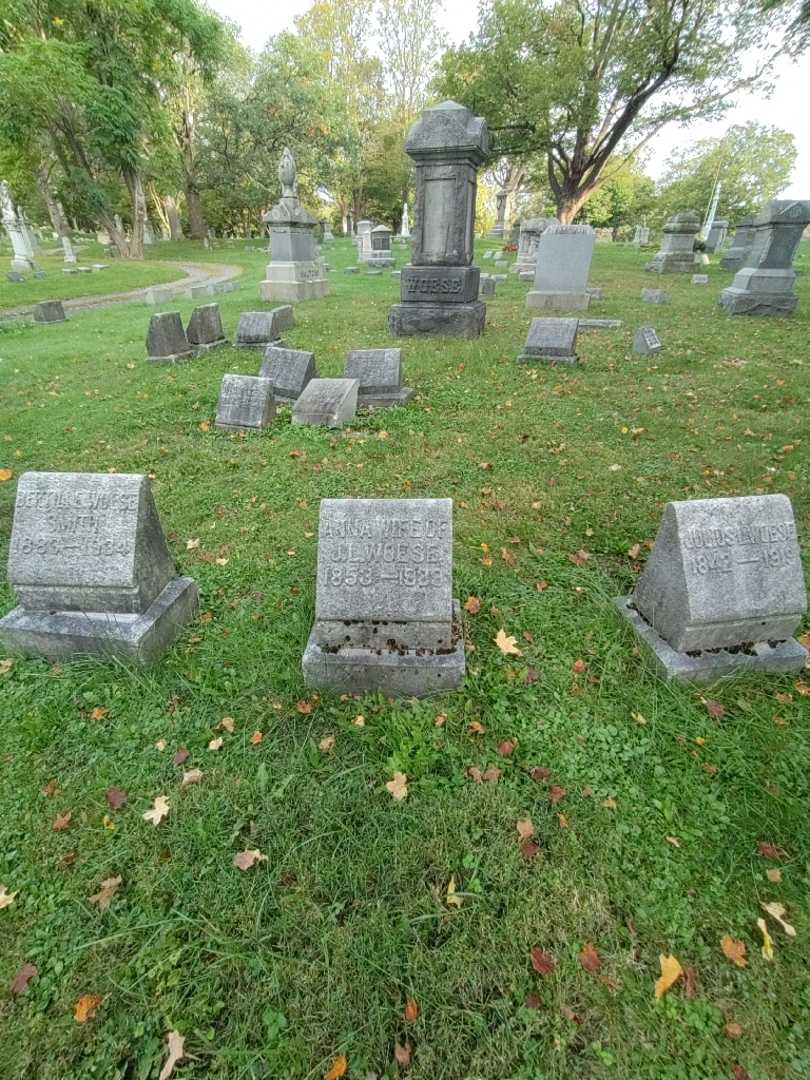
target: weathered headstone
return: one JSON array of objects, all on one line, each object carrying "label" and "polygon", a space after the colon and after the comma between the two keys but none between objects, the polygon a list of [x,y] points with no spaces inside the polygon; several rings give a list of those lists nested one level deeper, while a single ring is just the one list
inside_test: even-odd
[{"label": "weathered headstone", "polygon": [[664,290],[655,288],[641,288],[641,299],[645,302],[655,304],[664,304],[669,302],[668,295]]},{"label": "weathered headstone", "polygon": [[318,253],[314,232],[318,221],[298,203],[295,162],[289,150],[285,146],[278,171],[282,192],[280,201],[262,219],[270,227],[271,243],[271,257],[266,269],[266,279],[259,284],[260,297],[264,300],[281,299],[295,301],[319,298],[326,296],[329,290],[323,263]]},{"label": "weathered headstone", "polygon": [[665,677],[707,683],[723,676],[747,670],[770,672],[801,671],[809,655],[792,636],[808,608],[794,515],[789,499],[783,494],[669,502],[654,547],[632,594],[617,601],[619,609],[651,651]]},{"label": "weathered headstone", "polygon": [[34,321],[42,323],[50,323],[54,322],[65,321],[66,318],[62,303],[60,300],[41,301],[34,305],[33,312]]},{"label": "weathered headstone", "polygon": [[518,358],[518,362],[533,363],[537,362],[575,364],[577,360],[575,349],[579,321],[575,318],[535,318],[531,321],[523,352]]},{"label": "weathered headstone", "polygon": [[219,305],[214,303],[195,307],[190,317],[186,332],[187,339],[197,353],[203,353],[227,344],[222,324]]},{"label": "weathered headstone", "polygon": [[480,296],[496,296],[496,282],[493,276],[489,275],[482,275],[480,283]]},{"label": "weathered headstone", "polygon": [[287,305],[270,311],[244,312],[240,314],[235,343],[236,347],[265,351],[269,345],[280,343],[283,332],[292,325],[285,313],[293,309]]},{"label": "weathered headstone", "polygon": [[506,189],[500,189],[496,195],[496,220],[488,235],[493,238],[502,238],[505,232],[505,226],[506,206],[508,197],[508,193]]},{"label": "weathered headstone", "polygon": [[662,345],[654,328],[649,326],[639,327],[635,332],[633,342],[633,352],[639,354],[644,355],[661,351]]},{"label": "weathered headstone", "polygon": [[29,243],[20,217],[15,208],[8,186],[5,181],[0,181],[0,216],[12,246],[12,256],[10,262],[10,270],[21,272],[34,269],[33,252]]},{"label": "weathered headstone", "polygon": [[540,239],[548,227],[558,224],[557,219],[544,217],[533,217],[524,219],[520,223],[516,261],[511,268],[511,272],[517,274],[530,273],[533,278],[537,263],[537,252]]},{"label": "weathered headstone", "polygon": [[304,389],[293,405],[292,423],[298,425],[308,425],[332,427],[340,427],[354,419],[357,410],[359,385],[357,379],[333,378],[317,378],[309,381]]},{"label": "weathered headstone", "polygon": [[265,428],[275,416],[275,406],[272,383],[266,378],[235,374],[227,374],[223,376],[217,408],[215,425],[218,429],[243,431]]},{"label": "weathered headstone", "polygon": [[452,501],[448,499],[326,499],[321,501],[315,621],[303,659],[304,679],[310,687],[351,692],[380,690],[390,697],[419,697],[457,688],[464,678],[465,660],[460,606],[452,590]]},{"label": "weathered headstone", "polygon": [[701,226],[700,215],[695,211],[688,210],[679,212],[663,226],[661,248],[644,269],[657,273],[692,272],[695,264],[694,243]]},{"label": "weathered headstone", "polygon": [[632,241],[635,246],[640,247],[645,245],[649,242],[650,228],[642,225],[636,225],[634,231],[633,239]]},{"label": "weathered headstone", "polygon": [[403,204],[403,210],[399,235],[400,239],[405,240],[410,239],[411,234],[409,210],[407,202]]},{"label": "weathered headstone", "polygon": [[296,401],[311,380],[319,378],[313,352],[292,349],[276,346],[271,346],[266,349],[259,376],[267,379],[271,384],[275,398],[284,401]]},{"label": "weathered headstone", "polygon": [[705,250],[710,253],[715,253],[723,244],[727,235],[729,222],[725,219],[719,219],[715,218],[713,221],[705,242]]},{"label": "weathered headstone", "polygon": [[355,350],[348,354],[345,365],[344,378],[358,380],[358,405],[373,408],[383,408],[406,403],[412,396],[414,390],[401,386],[401,350],[397,348]]},{"label": "weathered headstone", "polygon": [[608,329],[615,329],[619,328],[623,325],[622,320],[603,318],[578,318],[578,331],[595,329],[597,330]]},{"label": "weathered headstone", "polygon": [[709,278],[707,274],[697,273],[691,275],[691,284],[703,285],[708,284]]},{"label": "weathered headstone", "polygon": [[361,262],[366,262],[370,256],[372,248],[371,239],[371,234],[373,227],[373,223],[368,220],[363,220],[357,222],[357,231],[356,240],[358,252],[358,260]]},{"label": "weathered headstone", "polygon": [[40,270],[35,270],[32,277],[36,280],[43,280],[47,278],[47,272]]},{"label": "weathered headstone", "polygon": [[85,654],[111,654],[143,661],[155,659],[173,642],[181,626],[196,615],[197,587],[191,578],[177,576],[165,541],[146,475],[26,472],[19,480],[9,555],[9,581],[19,605],[0,621],[0,638],[8,649],[55,659]]},{"label": "weathered headstone", "polygon": [[477,169],[488,156],[487,126],[483,118],[474,116],[464,106],[448,101],[425,111],[409,130],[404,148],[416,165],[416,227],[413,235],[411,263],[404,268],[400,280],[401,302],[390,309],[389,328],[393,336],[428,335],[476,338],[483,332],[486,306],[478,300],[480,270],[472,266],[477,178]]},{"label": "weathered headstone", "polygon": [[753,244],[755,232],[754,225],[755,218],[753,214],[743,218],[736,227],[731,245],[720,261],[723,268],[736,271],[745,265]]},{"label": "weathered headstone", "polygon": [[16,283],[22,283],[26,280],[23,274],[17,271],[11,271],[6,273],[6,277],[9,282]]},{"label": "weathered headstone", "polygon": [[792,267],[792,261],[804,230],[810,222],[810,200],[771,200],[754,219],[754,242],[743,267],[737,272],[731,286],[721,291],[719,303],[722,308],[733,315],[741,314],[769,316],[791,314],[795,309],[797,302],[794,286],[796,275]]},{"label": "weathered headstone", "polygon": [[[168,303],[176,297],[173,288],[156,286],[144,290],[143,297],[144,305],[151,306]],[[66,269],[62,272],[74,273],[79,271]]]},{"label": "weathered headstone", "polygon": [[147,360],[154,363],[172,363],[181,362],[193,358],[194,353],[187,339],[179,312],[171,312],[151,315],[146,342]]},{"label": "weathered headstone", "polygon": [[370,233],[371,249],[368,258],[369,265],[375,267],[392,267],[395,263],[391,248],[392,230],[387,226],[382,224],[375,227]]},{"label": "weathered headstone", "polygon": [[536,252],[536,263],[534,285],[527,295],[526,304],[529,309],[557,309],[565,310],[588,308],[590,301],[587,284],[594,244],[594,231],[589,225],[564,225],[554,224],[546,228],[539,240]]}]

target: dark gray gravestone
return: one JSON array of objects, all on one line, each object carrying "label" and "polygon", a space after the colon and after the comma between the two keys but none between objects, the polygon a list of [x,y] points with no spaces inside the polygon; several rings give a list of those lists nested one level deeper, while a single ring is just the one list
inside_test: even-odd
[{"label": "dark gray gravestone", "polygon": [[381,690],[388,696],[422,696],[460,686],[465,668],[460,609],[452,591],[452,501],[448,499],[325,499],[321,503],[315,621],[302,663],[306,682],[313,687],[349,691]]},{"label": "dark gray gravestone", "polygon": [[286,305],[268,311],[244,312],[239,317],[235,346],[263,351],[270,345],[279,342],[284,331],[293,325],[292,306]]},{"label": "dark gray gravestone", "polygon": [[480,282],[480,296],[496,296],[496,282],[494,276],[490,275],[482,275]]},{"label": "dark gray gravestone", "polygon": [[206,352],[226,344],[227,340],[224,335],[219,308],[218,304],[212,303],[194,308],[187,327],[186,334],[189,344],[193,346],[196,352]]},{"label": "dark gray gravestone", "polygon": [[354,420],[357,407],[359,385],[356,379],[319,378],[310,380],[294,404],[291,422],[296,425],[309,425],[333,427],[339,427]]},{"label": "dark gray gravestone", "polygon": [[396,348],[358,350],[348,353],[343,377],[357,380],[359,384],[358,397],[358,405],[373,408],[383,408],[405,403],[412,397],[414,391],[401,385],[401,350]]},{"label": "dark gray gravestone", "polygon": [[648,326],[638,328],[635,332],[633,342],[633,349],[634,353],[644,355],[661,351],[662,345],[654,328]]},{"label": "dark gray gravestone", "polygon": [[48,323],[64,321],[66,318],[63,307],[62,302],[57,300],[39,302],[34,305],[33,312],[34,321],[42,323]]},{"label": "dark gray gravestone", "polygon": [[7,272],[6,276],[8,281],[14,283],[23,283],[25,279],[24,275],[20,273],[15,271],[10,271],[12,272]]},{"label": "dark gray gravestone", "polygon": [[33,272],[33,278],[37,280],[42,280],[47,278],[47,272],[40,270],[38,270]]},{"label": "dark gray gravestone", "polygon": [[244,430],[261,429],[268,425],[275,416],[275,406],[272,383],[266,378],[235,374],[226,374],[223,378],[218,402],[215,425],[218,429],[229,430]]},{"label": "dark gray gravestone", "polygon": [[648,303],[659,304],[668,303],[668,295],[664,290],[656,288],[641,288],[641,300]]},{"label": "dark gray gravestone", "polygon": [[9,581],[20,605],[0,621],[0,637],[9,649],[55,658],[84,654],[108,653],[144,661],[155,658],[172,643],[181,625],[193,618],[197,608],[197,589],[193,579],[175,577],[174,564],[165,542],[147,478],[142,475],[26,472],[19,480],[9,555]]},{"label": "dark gray gravestone", "polygon": [[794,288],[796,274],[792,267],[794,256],[804,231],[810,221],[810,199],[804,200],[773,200],[765,205],[755,218],[752,226],[753,242],[742,267],[737,272],[731,285],[721,292],[719,302],[721,307],[730,314],[768,316],[789,315],[795,310],[797,298]]},{"label": "dark gray gravestone", "polygon": [[701,683],[746,670],[779,672],[801,670],[809,654],[792,636],[808,608],[793,509],[785,495],[767,495],[668,502],[655,545],[632,595],[616,602],[622,612],[652,652],[665,676]]},{"label": "dark gray gravestone", "polygon": [[146,342],[147,360],[153,363],[175,363],[191,359],[194,353],[187,339],[179,312],[153,314],[151,317]]},{"label": "dark gray gravestone", "polygon": [[518,362],[527,363],[535,363],[539,362],[575,364],[577,360],[575,349],[579,321],[575,318],[538,318],[532,319],[523,352],[518,358]]},{"label": "dark gray gravestone", "polygon": [[269,380],[272,386],[275,398],[285,401],[295,401],[300,395],[311,380],[320,378],[315,363],[314,353],[301,350],[297,350],[276,346],[270,346],[266,349],[259,375]]}]

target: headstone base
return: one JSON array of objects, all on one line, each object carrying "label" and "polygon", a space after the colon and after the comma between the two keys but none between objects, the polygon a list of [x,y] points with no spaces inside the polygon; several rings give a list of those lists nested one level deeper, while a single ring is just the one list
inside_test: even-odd
[{"label": "headstone base", "polygon": [[402,387],[397,391],[389,394],[383,393],[373,393],[365,395],[362,394],[358,395],[358,408],[381,409],[407,403],[412,397],[414,392],[412,388]]},{"label": "headstone base", "polygon": [[50,612],[16,607],[0,621],[0,640],[8,650],[28,655],[42,656],[50,660],[67,659],[84,655],[114,656],[143,663],[152,662],[165,652],[178,636],[181,628],[195,617],[198,609],[198,590],[194,580],[186,576],[171,580],[143,614],[63,611]]},{"label": "headstone base", "polygon": [[193,359],[195,355],[195,349],[190,348],[188,351],[166,356],[154,357],[147,355],[146,359],[149,363],[159,365],[166,365],[186,362]]},{"label": "headstone base", "polygon": [[395,266],[395,259],[391,255],[387,253],[380,257],[375,257],[372,252],[372,255],[365,260],[369,267],[376,267],[387,268]]},{"label": "headstone base", "polygon": [[768,316],[791,315],[797,306],[797,298],[793,291],[795,272],[788,270],[763,270],[743,268],[736,275],[733,284],[722,291],[719,300],[721,308],[731,314],[743,314]]},{"label": "headstone base", "polygon": [[395,337],[418,336],[440,336],[470,338],[478,337],[483,333],[486,315],[486,306],[479,301],[462,304],[450,303],[400,303],[392,307],[389,316],[389,332]]},{"label": "headstone base", "polygon": [[548,292],[532,290],[527,293],[526,306],[531,309],[548,310],[568,310],[585,309],[589,307],[591,298],[587,291],[577,292]]},{"label": "headstone base", "polygon": [[322,298],[328,294],[329,288],[321,260],[310,262],[270,262],[266,270],[267,278],[259,283],[259,294],[261,299],[267,301],[279,300],[296,301]]},{"label": "headstone base", "polygon": [[674,680],[699,684],[709,684],[723,677],[749,672],[764,673],[786,673],[802,671],[808,659],[808,651],[793,638],[772,645],[767,642],[753,644],[747,651],[721,648],[691,653],[679,652],[672,648],[632,606],[632,596],[618,597],[614,602],[618,610],[650,652],[658,672],[668,681]]},{"label": "headstone base", "polygon": [[657,273],[692,273],[695,265],[694,255],[691,250],[683,253],[657,254],[646,266],[644,270]]},{"label": "headstone base", "polygon": [[522,353],[517,358],[517,362],[523,364],[540,364],[554,366],[561,364],[569,366],[578,366],[579,361],[577,356],[552,356]]},{"label": "headstone base", "polygon": [[193,344],[192,348],[195,355],[203,354],[224,346],[228,345],[229,343],[228,339],[224,337],[213,342]]},{"label": "headstone base", "polygon": [[[368,691],[380,691],[389,697],[421,697],[457,689],[462,683],[465,672],[465,658],[463,636],[459,630],[452,652],[421,655],[415,650],[407,653],[387,652],[355,647],[327,651],[318,646],[313,629],[303,656],[302,665],[305,683],[314,688],[353,693]],[[454,615],[456,626],[461,627],[460,602],[454,600]]]}]

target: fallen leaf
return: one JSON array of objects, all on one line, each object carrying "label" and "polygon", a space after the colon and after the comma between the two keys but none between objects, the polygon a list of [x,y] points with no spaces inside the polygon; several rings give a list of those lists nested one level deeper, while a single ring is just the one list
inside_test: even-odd
[{"label": "fallen leaf", "polygon": [[36,966],[26,962],[17,972],[10,983],[10,992],[15,995],[24,993],[30,980],[38,975],[38,970]]},{"label": "fallen leaf", "polygon": [[558,785],[553,785],[549,790],[549,798],[552,805],[556,804],[566,796],[567,792],[564,788]]},{"label": "fallen leaf", "polygon": [[143,819],[151,823],[156,827],[168,814],[170,806],[169,799],[164,796],[157,796],[154,801],[153,808],[149,810],[142,815]]},{"label": "fallen leaf", "polygon": [[482,777],[483,782],[494,784],[498,782],[502,774],[502,770],[494,766],[488,768],[483,772]]},{"label": "fallen leaf", "polygon": [[681,848],[681,842],[678,837],[672,836],[666,836],[665,838],[668,843],[677,848]]},{"label": "fallen leaf", "polygon": [[780,883],[782,880],[782,871],[778,868],[770,868],[766,870],[766,877],[773,883]]},{"label": "fallen leaf", "polygon": [[394,1048],[394,1055],[397,1062],[403,1068],[410,1066],[411,1056],[411,1048],[408,1042],[401,1044],[395,1041]]},{"label": "fallen leaf", "polygon": [[586,564],[590,558],[590,554],[583,549],[577,551],[568,555],[568,559],[575,565],[580,567]]},{"label": "fallen leaf", "polygon": [[540,852],[540,844],[534,841],[528,840],[524,840],[520,843],[519,848],[520,852],[523,857],[529,859],[534,857]]},{"label": "fallen leaf", "polygon": [[13,667],[14,661],[12,658],[3,658],[0,662],[0,675],[4,675],[9,673]]},{"label": "fallen leaf", "polygon": [[750,1080],[750,1076],[743,1066],[737,1063],[732,1063],[731,1067],[733,1080]]},{"label": "fallen leaf", "polygon": [[395,772],[392,780],[386,783],[385,786],[395,800],[402,801],[407,798],[408,792],[406,774],[401,772]]},{"label": "fallen leaf", "polygon": [[108,715],[108,709],[101,707],[94,707],[89,714],[89,718],[94,721],[99,721]]},{"label": "fallen leaf", "polygon": [[318,745],[320,750],[323,752],[329,752],[335,747],[336,736],[331,734],[324,737],[320,740]]},{"label": "fallen leaf", "polygon": [[263,740],[263,732],[257,729],[250,737],[249,741],[251,745],[259,745]]},{"label": "fallen leaf", "polygon": [[235,722],[234,717],[226,716],[221,719],[217,726],[218,729],[224,730],[230,733],[234,733]]},{"label": "fallen leaf", "polygon": [[56,832],[63,831],[68,827],[72,819],[72,811],[69,811],[64,814],[57,816],[52,825],[52,831]]},{"label": "fallen leaf", "polygon": [[154,748],[161,752],[165,750],[167,744],[165,739],[159,739],[154,743]]},{"label": "fallen leaf", "polygon": [[481,608],[481,603],[480,599],[474,596],[469,596],[464,605],[464,609],[471,614],[477,614]]},{"label": "fallen leaf", "polygon": [[166,1041],[167,1043],[167,1059],[159,1075],[158,1080],[167,1080],[172,1074],[177,1063],[184,1058],[184,1037],[176,1030],[167,1033]]},{"label": "fallen leaf", "polygon": [[6,482],[10,480],[13,476],[13,470],[6,468],[2,468],[0,471],[0,482]]},{"label": "fallen leaf", "polygon": [[330,1068],[324,1076],[323,1080],[340,1080],[346,1073],[348,1067],[347,1058],[343,1055],[339,1055],[334,1060]]},{"label": "fallen leaf", "polygon": [[530,818],[517,820],[516,827],[518,835],[522,840],[526,840],[535,834],[535,828]]},{"label": "fallen leaf", "polygon": [[267,860],[267,856],[263,855],[258,849],[247,849],[234,855],[232,862],[234,866],[244,871],[250,869],[258,862]]},{"label": "fallen leaf", "polygon": [[588,666],[586,661],[582,659],[576,659],[572,666],[572,672],[575,674],[581,674],[586,671]]},{"label": "fallen leaf", "polygon": [[197,784],[202,780],[203,772],[198,768],[194,768],[184,771],[181,786],[182,788],[192,785]]},{"label": "fallen leaf", "polygon": [[560,1006],[560,1014],[566,1019],[574,1023],[579,1024],[582,1022],[581,1017],[577,1014],[567,1005]]},{"label": "fallen leaf", "polygon": [[200,544],[200,538],[192,538],[187,540],[186,545],[186,550],[193,550],[199,548]]},{"label": "fallen leaf", "polygon": [[122,876],[119,876],[102,881],[99,892],[87,898],[91,904],[98,904],[99,910],[104,911],[108,909],[115,894],[123,881]]},{"label": "fallen leaf", "polygon": [[561,828],[567,828],[569,824],[568,817],[562,813],[558,813],[558,823]]},{"label": "fallen leaf", "polygon": [[641,713],[636,711],[637,712],[631,712],[631,717],[633,721],[641,726],[647,725],[647,720]]},{"label": "fallen leaf", "polygon": [[746,946],[744,942],[733,938],[729,935],[724,935],[721,939],[721,948],[725,956],[735,964],[738,968],[745,968],[748,962],[746,958]]},{"label": "fallen leaf", "polygon": [[796,931],[794,927],[785,921],[784,916],[786,912],[785,906],[780,903],[776,902],[763,903],[760,906],[779,923],[786,935],[792,937],[796,937]]},{"label": "fallen leaf", "polygon": [[112,786],[107,789],[105,794],[108,804],[112,809],[117,810],[121,809],[128,804],[128,795],[126,791],[116,786]]},{"label": "fallen leaf", "polygon": [[725,714],[725,707],[719,702],[712,699],[704,699],[703,703],[709,715],[715,718],[722,718]]},{"label": "fallen leaf", "polygon": [[105,814],[102,819],[102,824],[104,828],[110,831],[114,831],[116,827],[115,824],[109,816],[110,815]]},{"label": "fallen leaf", "polygon": [[440,727],[444,726],[447,720],[446,714],[440,713],[435,715],[434,722],[435,726]]},{"label": "fallen leaf", "polygon": [[517,648],[516,642],[516,638],[507,635],[504,629],[500,629],[496,635],[494,640],[496,645],[504,655],[511,655],[522,656],[521,650]]},{"label": "fallen leaf", "polygon": [[0,911],[14,903],[15,899],[19,892],[8,893],[4,885],[0,885]]},{"label": "fallen leaf", "polygon": [[203,420],[198,426],[200,431],[207,434],[210,430],[210,420]]},{"label": "fallen leaf", "polygon": [[208,749],[212,751],[218,751],[223,745],[224,740],[220,735],[211,739],[208,744]]},{"label": "fallen leaf", "polygon": [[102,1001],[101,996],[90,994],[84,994],[76,1002],[74,1008],[74,1018],[77,1024],[83,1024],[93,1017]]},{"label": "fallen leaf", "polygon": [[452,875],[448,883],[446,894],[446,903],[448,907],[453,907],[460,908],[464,899],[457,894],[455,879]]},{"label": "fallen leaf", "polygon": [[786,857],[786,852],[781,848],[764,841],[759,841],[757,846],[760,854],[765,857],[776,860],[781,859]]},{"label": "fallen leaf", "polygon": [[810,685],[798,679],[794,684],[794,689],[802,696],[806,696],[810,695]]},{"label": "fallen leaf", "polygon": [[793,701],[793,695],[788,692],[776,692],[774,696],[778,703],[783,704],[791,704]]},{"label": "fallen leaf", "polygon": [[173,756],[172,763],[176,766],[180,766],[189,758],[189,752],[187,748],[181,745]]},{"label": "fallen leaf", "polygon": [[660,976],[655,982],[655,998],[660,1000],[683,974],[683,970],[678,960],[672,955],[666,956],[662,954],[659,957],[661,972]]},{"label": "fallen leaf", "polygon": [[725,1035],[730,1038],[739,1038],[744,1033],[742,1028],[737,1022],[729,1022],[724,1025],[723,1030]]},{"label": "fallen leaf", "polygon": [[617,804],[615,800],[611,796],[602,802],[603,807],[612,810],[617,810]]},{"label": "fallen leaf", "polygon": [[511,756],[515,748],[516,744],[513,740],[505,739],[499,742],[497,746],[498,751],[501,755],[506,757]]},{"label": "fallen leaf", "polygon": [[405,1007],[403,1013],[403,1017],[406,1021],[411,1022],[415,1021],[418,1017],[419,1009],[417,1001],[410,996],[406,1001]]},{"label": "fallen leaf", "polygon": [[530,954],[530,958],[532,967],[538,974],[545,975],[551,973],[556,966],[556,960],[548,954],[543,951],[539,946],[531,947]]},{"label": "fallen leaf", "polygon": [[525,999],[525,1007],[535,1010],[541,1007],[541,998],[536,992],[530,992]]},{"label": "fallen leaf", "polygon": [[311,702],[304,700],[297,701],[296,708],[297,712],[302,715],[307,715],[311,713],[313,709],[313,706]]},{"label": "fallen leaf", "polygon": [[524,678],[524,683],[527,685],[532,685],[537,682],[540,676],[536,668],[529,666],[526,670]]},{"label": "fallen leaf", "polygon": [[589,942],[583,946],[578,958],[581,965],[584,970],[591,974],[596,974],[601,968],[602,962],[597,950],[593,944]]},{"label": "fallen leaf", "polygon": [[687,997],[693,997],[697,991],[697,974],[695,968],[691,966],[684,969],[684,991]]},{"label": "fallen leaf", "polygon": [[468,732],[471,734],[484,734],[486,729],[480,721],[476,720],[472,720],[468,725]]},{"label": "fallen leaf", "polygon": [[773,947],[773,942],[769,934],[765,920],[761,918],[757,918],[757,926],[761,931],[763,938],[763,943],[761,949],[763,958],[768,961],[772,961],[774,956]]},{"label": "fallen leaf", "polygon": [[51,779],[41,790],[41,794],[46,797],[53,797],[59,789],[59,785],[56,779]]},{"label": "fallen leaf", "polygon": [[530,775],[532,779],[538,782],[542,782],[550,778],[551,774],[551,770],[549,768],[540,766],[535,766],[530,769]]}]

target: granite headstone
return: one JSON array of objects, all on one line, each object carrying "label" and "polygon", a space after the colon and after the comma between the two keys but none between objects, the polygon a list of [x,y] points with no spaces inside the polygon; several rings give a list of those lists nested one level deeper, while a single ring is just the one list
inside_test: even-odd
[{"label": "granite headstone", "polygon": [[754,240],[744,266],[737,271],[731,286],[721,291],[719,303],[724,310],[733,315],[753,315],[768,316],[789,315],[795,310],[797,298],[794,288],[796,275],[791,264],[804,230],[810,222],[810,200],[771,200],[754,219]]},{"label": "granite headstone", "polygon": [[406,403],[414,394],[410,388],[401,386],[401,348],[381,348],[351,351],[347,356],[344,373],[344,378],[358,380],[358,405],[370,408],[384,408]]},{"label": "granite headstone", "polygon": [[33,312],[34,321],[42,323],[48,323],[64,321],[66,318],[62,303],[60,300],[41,301],[34,305]]},{"label": "granite headstone", "polygon": [[223,376],[217,408],[215,426],[219,429],[227,430],[246,431],[263,428],[269,424],[275,416],[275,406],[272,382],[266,378],[237,374],[227,374]]},{"label": "granite headstone", "polygon": [[539,240],[536,253],[536,264],[533,288],[527,294],[526,304],[529,309],[559,309],[566,310],[588,308],[590,301],[587,286],[594,245],[594,231],[589,225],[568,225],[552,224],[544,231]]},{"label": "granite headstone", "polygon": [[340,427],[352,421],[356,415],[359,385],[357,379],[333,378],[311,379],[293,405],[292,423],[296,425],[308,425],[332,427]]},{"label": "granite headstone", "polygon": [[578,320],[574,318],[538,318],[531,321],[523,352],[518,358],[518,362],[527,363],[535,363],[540,362],[573,364],[577,363],[576,348],[576,340],[578,329]]},{"label": "granite headstone", "polygon": [[701,226],[701,217],[696,211],[687,210],[679,212],[663,226],[661,248],[644,269],[659,273],[692,273],[695,264],[694,243]]},{"label": "granite headstone", "polygon": [[277,346],[271,346],[266,349],[260,372],[260,376],[270,381],[275,399],[286,401],[296,401],[311,379],[319,379],[313,352],[298,350]]},{"label": "granite headstone", "polygon": [[214,303],[193,308],[186,330],[186,335],[190,345],[199,353],[206,352],[227,344],[222,324],[219,305]]},{"label": "granite headstone", "polygon": [[194,353],[187,339],[179,312],[158,313],[151,316],[146,342],[147,360],[153,363],[175,363],[191,359]]}]

